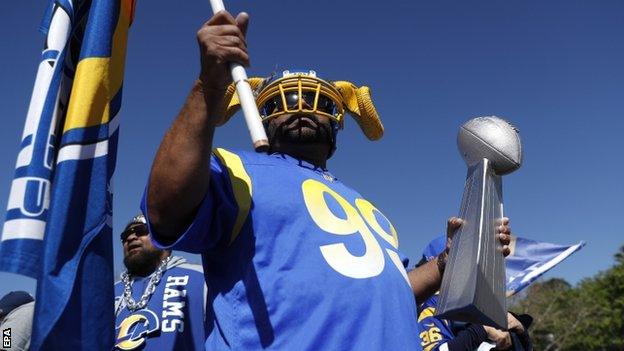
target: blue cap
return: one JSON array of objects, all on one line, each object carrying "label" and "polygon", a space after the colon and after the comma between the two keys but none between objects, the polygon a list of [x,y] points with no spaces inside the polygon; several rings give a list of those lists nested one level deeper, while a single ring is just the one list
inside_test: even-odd
[{"label": "blue cap", "polygon": [[24,291],[13,291],[10,292],[0,299],[0,316],[4,316],[6,315],[16,308],[27,303],[34,301],[34,299],[31,295]]},{"label": "blue cap", "polygon": [[423,252],[423,260],[429,261],[441,254],[445,250],[446,246],[446,239],[447,241],[446,235],[441,235],[432,240],[426,247]]}]

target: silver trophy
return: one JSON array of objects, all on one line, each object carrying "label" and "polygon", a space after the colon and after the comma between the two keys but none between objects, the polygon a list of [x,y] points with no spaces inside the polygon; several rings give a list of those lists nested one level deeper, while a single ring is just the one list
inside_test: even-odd
[{"label": "silver trophy", "polygon": [[462,125],[458,134],[458,148],[468,166],[468,171],[459,215],[465,222],[454,236],[441,286],[439,302],[437,308],[437,317],[441,318],[492,326],[501,329],[507,329],[507,310],[505,294],[505,266],[501,245],[496,234],[496,227],[500,225],[503,213],[502,175],[513,172],[520,167],[522,160],[521,144],[518,130],[505,120],[494,116],[474,118]]}]

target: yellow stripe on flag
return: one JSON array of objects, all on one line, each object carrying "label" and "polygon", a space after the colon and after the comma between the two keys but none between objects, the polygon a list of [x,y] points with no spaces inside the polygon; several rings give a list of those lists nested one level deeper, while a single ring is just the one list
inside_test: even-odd
[{"label": "yellow stripe on flag", "polygon": [[111,118],[108,104],[121,88],[123,80],[128,31],[131,19],[134,1],[124,0],[121,4],[120,14],[113,37],[111,57],[91,57],[82,59],[78,64],[75,75],[65,123],[63,130],[67,131],[72,129],[89,127],[108,123]]}]

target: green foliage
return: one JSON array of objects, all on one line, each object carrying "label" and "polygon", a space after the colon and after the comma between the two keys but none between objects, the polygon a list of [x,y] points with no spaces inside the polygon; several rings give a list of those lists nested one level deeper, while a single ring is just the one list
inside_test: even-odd
[{"label": "green foliage", "polygon": [[512,301],[512,310],[519,313],[528,313],[534,317],[534,322],[530,330],[535,350],[624,350],[624,245],[615,256],[616,264],[608,270],[599,273],[595,276],[581,281],[575,288],[564,280],[556,278],[536,283],[529,287],[525,293]]}]

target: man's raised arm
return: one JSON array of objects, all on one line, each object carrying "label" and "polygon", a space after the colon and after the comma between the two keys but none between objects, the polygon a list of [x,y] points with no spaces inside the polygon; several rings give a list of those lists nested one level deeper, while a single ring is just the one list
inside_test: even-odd
[{"label": "man's raised arm", "polygon": [[196,32],[200,52],[201,72],[177,117],[163,139],[154,160],[150,174],[147,198],[147,208],[152,230],[163,241],[175,241],[184,231],[192,221],[200,204],[208,191],[210,170],[209,165],[215,127],[220,123],[222,118],[217,112],[221,110],[222,99],[231,79],[228,63],[236,61],[248,67],[249,61],[245,39],[245,33],[248,22],[248,14],[240,13],[235,20],[228,12],[218,12]]}]

